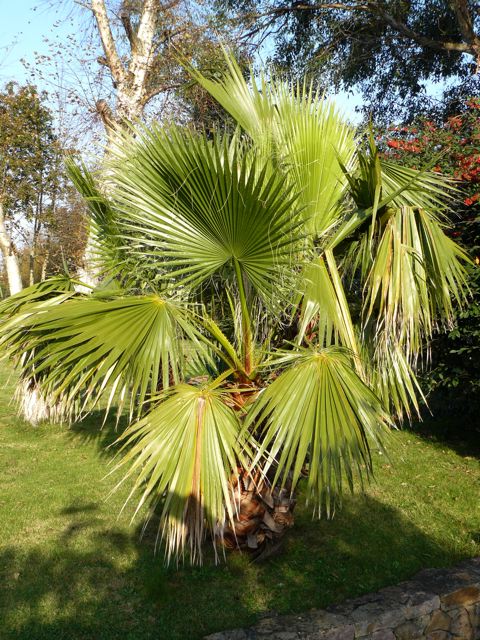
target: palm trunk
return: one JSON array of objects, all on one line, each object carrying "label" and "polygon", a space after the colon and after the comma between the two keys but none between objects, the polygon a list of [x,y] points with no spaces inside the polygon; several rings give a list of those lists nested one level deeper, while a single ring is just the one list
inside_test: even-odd
[{"label": "palm trunk", "polygon": [[40,391],[38,385],[33,378],[21,380],[17,385],[15,395],[17,403],[19,415],[26,421],[35,426],[43,422],[60,423],[64,421],[64,415],[60,403],[55,403],[48,400]]},{"label": "palm trunk", "polygon": [[289,488],[272,489],[268,479],[260,479],[260,474],[253,478],[244,470],[239,470],[239,477],[232,480],[232,500],[236,506],[237,515],[232,525],[224,528],[221,538],[225,547],[249,552],[253,560],[263,560],[277,552],[281,547],[285,534],[294,524],[293,512],[295,507],[296,501]]}]

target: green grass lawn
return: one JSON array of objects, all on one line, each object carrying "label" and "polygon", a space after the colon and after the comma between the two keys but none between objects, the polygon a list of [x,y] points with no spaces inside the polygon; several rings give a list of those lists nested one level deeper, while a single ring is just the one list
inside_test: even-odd
[{"label": "green grass lawn", "polygon": [[100,416],[72,428],[48,425],[34,428],[16,418],[11,401],[13,390],[5,372],[0,373],[0,639],[29,639],[198,639],[212,631],[252,624],[266,611],[295,612],[326,605],[406,579],[423,567],[448,566],[467,556],[480,555],[480,464],[471,446],[449,445],[435,440],[427,431],[421,436],[408,431],[393,434],[390,460],[375,456],[376,482],[362,495],[349,496],[333,521],[312,520],[309,511],[300,506],[295,527],[287,539],[283,553],[262,564],[251,564],[242,556],[230,555],[227,564],[214,565],[209,555],[204,568],[164,568],[162,554],[154,555],[154,532],[139,540],[140,521],[130,525],[128,513],[118,516],[127,488],[105,501],[115,478],[105,478],[113,452],[104,449],[115,437],[110,428],[100,431]]}]

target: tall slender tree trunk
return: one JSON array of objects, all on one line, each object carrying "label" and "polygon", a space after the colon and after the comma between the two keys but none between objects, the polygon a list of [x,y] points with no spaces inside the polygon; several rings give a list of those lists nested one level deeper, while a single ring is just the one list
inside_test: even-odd
[{"label": "tall slender tree trunk", "polygon": [[2,252],[6,269],[10,295],[13,295],[21,291],[23,288],[20,270],[18,260],[13,243],[6,227],[3,204],[0,201],[0,248]]},{"label": "tall slender tree trunk", "polygon": [[[130,57],[126,60],[120,55],[113,34],[105,0],[91,0],[90,9],[95,19],[104,53],[104,65],[109,69],[116,92],[116,99],[114,109],[110,108],[105,100],[99,100],[95,107],[104,125],[107,139],[104,157],[108,157],[112,143],[116,135],[116,130],[141,117],[146,104],[151,96],[147,95],[147,77],[152,65],[155,33],[161,7],[160,0],[143,0],[138,25],[133,27],[128,10],[121,10],[120,15],[130,49]],[[90,229],[84,255],[83,264],[79,271],[80,280],[91,286],[95,286],[99,279],[94,260],[94,237]]]},{"label": "tall slender tree trunk", "polygon": [[42,264],[40,281],[43,282],[46,280],[47,269],[50,253],[49,249],[47,247],[45,254]]},{"label": "tall slender tree trunk", "polygon": [[36,207],[33,228],[32,245],[29,252],[29,285],[32,286],[35,281],[35,266],[37,258],[37,251],[39,238],[42,225],[43,211],[43,174],[40,183],[40,189]]},{"label": "tall slender tree trunk", "polygon": [[35,278],[34,279],[35,263],[35,249],[31,248],[29,252],[29,286],[33,286]]}]

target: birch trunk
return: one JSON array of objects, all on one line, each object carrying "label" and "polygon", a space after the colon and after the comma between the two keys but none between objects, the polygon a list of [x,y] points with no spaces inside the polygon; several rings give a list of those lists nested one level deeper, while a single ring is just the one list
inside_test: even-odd
[{"label": "birch trunk", "polygon": [[[91,0],[90,8],[95,19],[104,53],[105,64],[110,71],[116,92],[116,103],[113,111],[104,100],[99,100],[95,106],[105,128],[107,140],[105,150],[105,158],[109,155],[111,146],[116,134],[116,130],[141,117],[147,101],[147,78],[152,64],[155,34],[160,7],[160,0],[144,0],[138,27],[134,31],[128,12],[122,12],[121,18],[130,48],[130,58],[126,63],[120,57],[112,31],[110,20],[104,0]],[[98,285],[99,276],[94,264],[94,237],[90,230],[84,254],[83,264],[79,271],[79,278],[91,287]]]},{"label": "birch trunk", "polygon": [[0,202],[0,248],[2,252],[6,269],[10,295],[13,295],[21,291],[23,288],[18,260],[13,243],[6,227],[3,205]]},{"label": "birch trunk", "polygon": [[43,283],[46,279],[47,269],[50,253],[49,249],[47,248],[42,264],[41,271],[41,275],[40,279]]},{"label": "birch trunk", "polygon": [[33,286],[34,282],[35,260],[36,257],[34,248],[32,248],[29,253],[29,286]]}]

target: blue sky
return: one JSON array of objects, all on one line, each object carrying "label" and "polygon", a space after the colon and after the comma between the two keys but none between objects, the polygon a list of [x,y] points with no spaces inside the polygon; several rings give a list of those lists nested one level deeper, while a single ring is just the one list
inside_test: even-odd
[{"label": "blue sky", "polygon": [[[69,12],[69,7],[73,7],[73,0],[65,0],[61,10],[49,6],[49,0],[0,0],[0,86],[11,79],[22,83],[29,80],[29,76],[21,62],[21,58],[32,64],[35,59],[35,53],[49,55],[49,49],[45,39],[65,41],[69,34],[79,32],[80,18],[78,11]],[[345,114],[353,120],[357,120],[354,113],[354,107],[360,103],[359,95],[349,95],[342,93],[336,100],[338,105]],[[48,90],[49,86],[42,83],[41,79],[36,78],[35,81],[39,88]]]},{"label": "blue sky", "polygon": [[[67,34],[72,28],[69,21],[57,27],[53,26],[59,15],[54,9],[49,8],[48,4],[39,0],[0,0],[0,81],[3,83],[9,80],[16,80],[20,82],[27,80],[27,75],[20,61],[23,58],[30,62],[34,61],[34,52],[48,54],[48,49],[42,38],[48,37],[53,38],[57,35]],[[65,10],[60,15],[63,19],[68,15]]]}]

